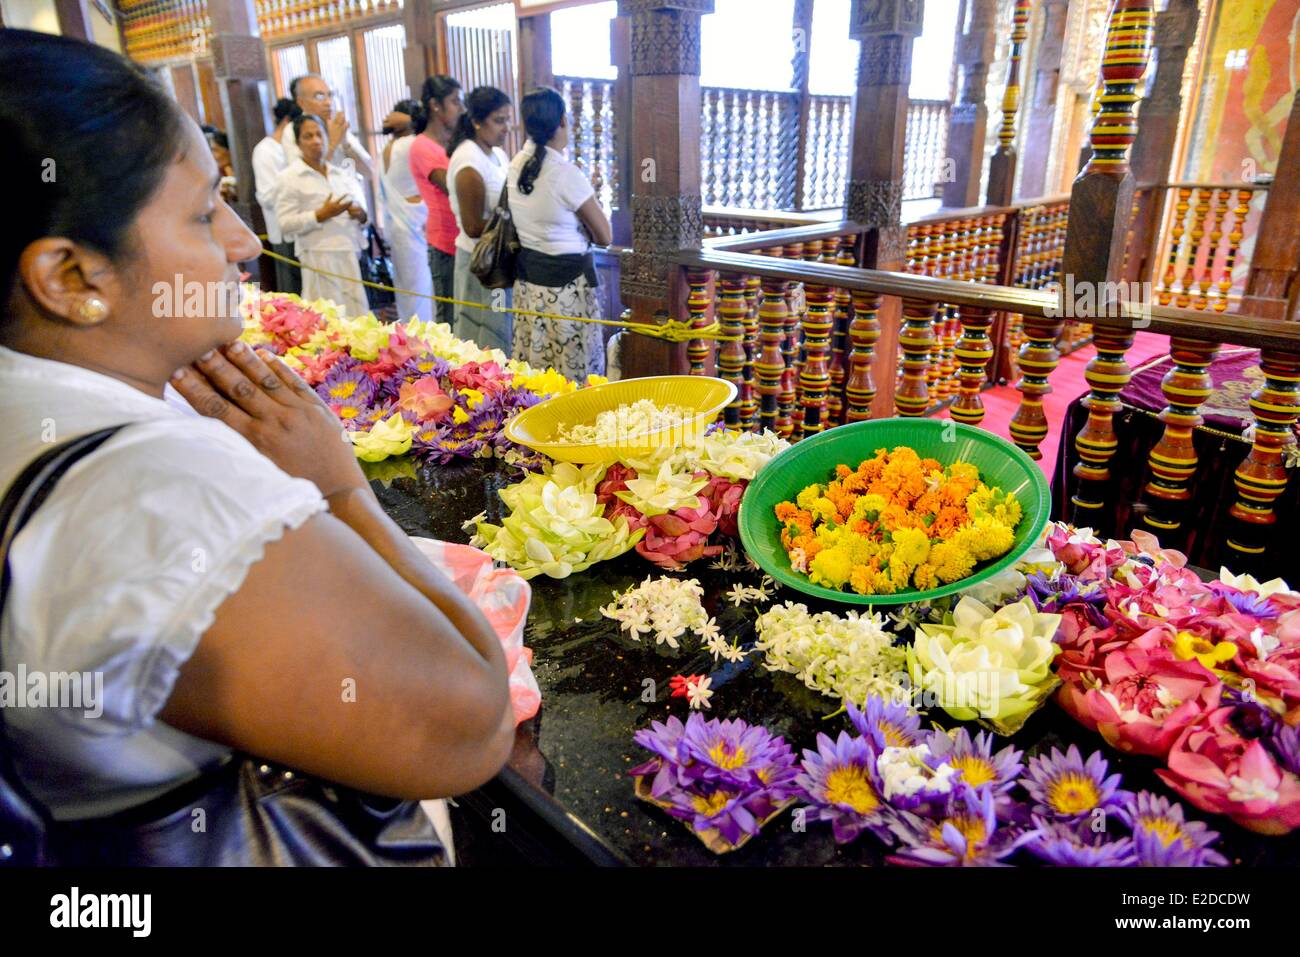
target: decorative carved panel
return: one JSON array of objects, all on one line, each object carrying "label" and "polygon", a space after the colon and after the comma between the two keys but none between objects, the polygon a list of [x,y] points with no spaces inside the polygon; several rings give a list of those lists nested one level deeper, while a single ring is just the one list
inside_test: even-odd
[{"label": "decorative carved panel", "polygon": [[703,231],[702,202],[700,194],[688,194],[669,196],[646,196],[634,194],[631,199],[632,221],[632,238],[634,249],[668,253],[683,248],[699,247]]},{"label": "decorative carved panel", "polygon": [[630,71],[632,75],[700,74],[700,16],[713,12],[713,0],[620,0],[619,9],[620,15],[632,17]]},{"label": "decorative carved panel", "polygon": [[217,34],[211,37],[211,47],[215,77],[221,79],[268,80],[264,45],[260,37],[243,35]]},{"label": "decorative carved panel", "polygon": [[846,203],[846,218],[870,226],[879,227],[896,225],[900,221],[903,190],[903,183],[896,181],[850,181]]}]

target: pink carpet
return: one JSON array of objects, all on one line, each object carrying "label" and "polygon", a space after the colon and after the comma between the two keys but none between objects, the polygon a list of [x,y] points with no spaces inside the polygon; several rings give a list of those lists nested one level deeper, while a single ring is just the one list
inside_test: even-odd
[{"label": "pink carpet", "polygon": [[[1049,380],[1053,391],[1043,398],[1043,409],[1049,424],[1049,431],[1040,448],[1043,454],[1038,463],[1050,480],[1053,475],[1060,439],[1060,431],[1066,409],[1071,402],[1089,390],[1084,375],[1085,366],[1095,355],[1095,349],[1089,344],[1062,358]],[[1004,385],[980,393],[987,413],[981,427],[1006,438],[1010,437],[1009,424],[1020,404],[1021,395],[1012,384]],[[1126,357],[1131,368],[1136,369],[1154,357],[1165,355],[1168,351],[1168,337],[1150,333],[1137,333],[1133,347],[1128,350]],[[949,418],[945,409],[938,417]]]}]

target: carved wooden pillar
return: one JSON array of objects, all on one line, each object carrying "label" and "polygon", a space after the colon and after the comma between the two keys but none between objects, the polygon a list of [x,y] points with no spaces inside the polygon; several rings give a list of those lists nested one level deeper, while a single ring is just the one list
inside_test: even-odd
[{"label": "carved wooden pillar", "polygon": [[404,63],[406,80],[412,97],[419,99],[425,78],[435,72],[438,45],[436,19],[436,3],[415,1],[405,3],[402,17],[405,33]]},{"label": "carved wooden pillar", "polygon": [[243,220],[260,234],[265,231],[264,219],[255,199],[255,181],[252,163],[252,149],[266,135],[271,123],[266,98],[266,52],[261,38],[253,0],[209,0],[207,6],[212,25],[211,47],[214,70],[226,119],[231,158],[237,181],[238,199],[233,205]]},{"label": "carved wooden pillar", "polygon": [[524,95],[532,89],[541,86],[555,86],[551,55],[551,20],[549,12],[534,15],[520,17],[518,24],[519,69],[520,93]]},{"label": "carved wooden pillar", "polygon": [[1045,0],[1041,5],[1043,10],[1043,31],[1036,51],[1031,100],[1026,114],[1025,143],[1019,195],[1028,198],[1040,197],[1046,193],[1046,179],[1053,138],[1067,14],[1068,0]]},{"label": "carved wooden pillar", "polygon": [[[656,311],[665,310],[680,318],[685,318],[685,292],[680,271],[668,257],[681,248],[699,248],[702,237],[699,148],[701,115],[700,72],[700,17],[713,11],[713,0],[619,0],[619,17],[631,19],[629,85],[632,103],[627,125],[631,172],[631,228],[633,249],[622,257],[620,286],[622,299],[637,321],[654,322]],[[684,347],[643,337],[624,353],[623,375],[630,377],[687,371]]]},{"label": "carved wooden pillar", "polygon": [[55,0],[54,5],[59,26],[59,32],[64,36],[91,42],[95,42],[88,0]]},{"label": "carved wooden pillar", "polygon": [[[1114,0],[1101,67],[1104,86],[1098,114],[1091,130],[1091,158],[1073,186],[1061,277],[1079,288],[1087,284],[1100,293],[1106,283],[1119,280],[1135,184],[1129,168],[1128,152],[1136,133],[1135,88],[1148,63],[1153,17],[1153,0]],[[1130,330],[1096,327],[1094,337],[1097,356],[1090,361],[1084,374],[1092,390],[1084,402],[1089,411],[1088,423],[1075,439],[1081,460],[1074,470],[1081,486],[1072,498],[1074,524],[1097,525],[1102,518],[1110,475],[1109,466],[1117,445],[1112,419],[1120,407],[1118,395],[1132,376],[1124,355],[1135,338]],[[1094,295],[1100,311],[1107,306]]]},{"label": "carved wooden pillar", "polygon": [[1296,96],[1292,107],[1274,177],[1260,222],[1242,311],[1279,319],[1295,319],[1300,301],[1300,284],[1295,281],[1300,264],[1300,185],[1300,96]]},{"label": "carved wooden pillar", "polygon": [[631,59],[631,24],[628,18],[619,16],[610,22],[611,62],[617,67],[618,75],[614,82],[611,109],[613,119],[614,167],[615,188],[613,192],[611,222],[614,245],[624,247],[631,246],[631,200],[633,176],[629,128],[632,106],[630,71]]},{"label": "carved wooden pillar", "polygon": [[[1156,70],[1138,110],[1138,130],[1133,146],[1131,163],[1135,184],[1142,186],[1167,182],[1177,142],[1177,134],[1182,105],[1181,90],[1186,57],[1196,35],[1199,15],[1198,0],[1170,0],[1168,8],[1157,15],[1153,42],[1157,51]],[[1167,190],[1149,188],[1137,196],[1125,275],[1126,280],[1143,281],[1152,279],[1159,221],[1163,219]]]},{"label": "carved wooden pillar", "polygon": [[[904,174],[904,157],[913,39],[922,33],[923,0],[852,0],[849,36],[860,41],[858,76],[852,106],[852,140],[845,216],[865,226],[862,267],[900,271],[905,261],[906,231],[900,224]],[[900,307],[897,297],[882,299],[872,321],[878,322],[879,340],[870,359],[875,365],[875,388],[870,413],[873,418],[893,415],[897,347],[899,339]],[[857,398],[865,395],[860,376],[848,384]],[[859,415],[850,398],[850,421]],[[865,340],[855,338],[855,357],[863,357],[856,344]]]},{"label": "carved wooden pillar", "polygon": [[1016,120],[1019,108],[1021,89],[1020,81],[1021,61],[1024,43],[1028,36],[1028,21],[1031,13],[1030,0],[1016,0],[1014,11],[1009,68],[1002,106],[1002,118],[998,134],[999,144],[991,159],[986,200],[987,205],[1009,205],[1013,199],[1017,157],[1015,144],[1016,132]]},{"label": "carved wooden pillar", "polygon": [[951,111],[947,153],[955,162],[954,179],[944,184],[943,203],[945,207],[966,208],[980,205],[979,191],[988,120],[986,97],[988,67],[993,58],[996,38],[993,28],[997,12],[997,0],[969,0],[969,13],[965,32],[958,38],[956,60],[961,69],[961,89],[958,101]]}]

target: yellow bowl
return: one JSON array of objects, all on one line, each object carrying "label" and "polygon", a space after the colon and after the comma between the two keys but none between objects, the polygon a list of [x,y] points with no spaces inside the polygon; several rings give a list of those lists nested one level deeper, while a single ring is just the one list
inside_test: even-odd
[{"label": "yellow bowl", "polygon": [[[615,381],[556,396],[524,411],[507,423],[504,431],[507,438],[559,461],[584,464],[613,461],[620,457],[646,455],[662,445],[680,444],[700,436],[737,394],[735,385],[722,379],[688,375],[648,377]],[[675,405],[696,413],[680,425],[627,436],[612,444],[565,442],[556,439],[562,429],[594,423],[601,412],[613,410],[647,398],[659,406]]]}]

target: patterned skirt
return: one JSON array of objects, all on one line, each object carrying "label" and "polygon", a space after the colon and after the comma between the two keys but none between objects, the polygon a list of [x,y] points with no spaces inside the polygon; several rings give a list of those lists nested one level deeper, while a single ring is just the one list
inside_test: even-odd
[{"label": "patterned skirt", "polygon": [[[606,366],[602,325],[515,314],[513,322],[512,357],[540,369],[552,367],[568,378],[581,381],[591,374],[602,375]],[[590,284],[585,276],[581,276],[564,287],[541,286],[517,279],[513,287],[514,307],[522,310],[600,319],[604,318],[596,288]]]}]

